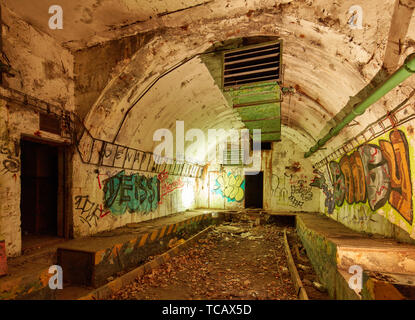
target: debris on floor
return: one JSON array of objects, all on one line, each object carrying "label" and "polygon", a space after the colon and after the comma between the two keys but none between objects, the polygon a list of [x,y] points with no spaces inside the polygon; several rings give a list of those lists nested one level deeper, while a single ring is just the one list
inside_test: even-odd
[{"label": "debris on floor", "polygon": [[330,298],[325,287],[320,282],[307,256],[306,250],[303,246],[301,241],[298,236],[295,232],[287,232],[287,236],[289,244],[296,266],[296,267],[306,291],[309,299],[312,300],[329,300]]},{"label": "debris on floor", "polygon": [[179,255],[174,257],[168,262],[140,277],[113,295],[110,299],[143,299],[160,300],[169,299],[202,300],[215,299],[275,299],[292,300],[297,299],[287,266],[282,237],[283,229],[272,225],[266,225],[252,226],[248,223],[233,223],[216,227]]}]

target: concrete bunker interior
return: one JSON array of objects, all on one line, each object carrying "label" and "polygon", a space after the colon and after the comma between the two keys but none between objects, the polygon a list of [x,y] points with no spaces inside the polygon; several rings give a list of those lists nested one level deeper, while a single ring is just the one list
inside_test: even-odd
[{"label": "concrete bunker interior", "polygon": [[[262,1],[185,0],[177,1],[58,1],[51,14],[49,1],[3,0],[0,6],[0,299],[28,299],[131,298],[126,288],[132,283],[145,289],[149,271],[178,266],[181,256],[190,258],[192,251],[199,248],[210,262],[209,252],[220,257],[230,243],[248,255],[260,255],[263,288],[279,288],[278,296],[256,288],[249,272],[241,283],[248,299],[414,299],[415,262],[414,191],[415,59],[415,4],[413,0],[333,1],[300,0]],[[52,290],[48,284],[50,265],[61,265],[65,271],[64,290]],[[272,283],[267,272],[290,279],[291,287],[278,287],[280,282]],[[350,285],[354,269],[361,270],[361,286]],[[176,296],[182,299],[210,298],[209,285],[199,296]],[[218,297],[226,299],[237,293],[224,290]],[[261,246],[277,254],[273,261]],[[120,292],[109,292],[116,282]],[[144,290],[136,298],[147,299]],[[250,252],[250,240],[257,249]],[[221,268],[228,270],[225,259]],[[153,299],[159,294],[150,290]]]}]

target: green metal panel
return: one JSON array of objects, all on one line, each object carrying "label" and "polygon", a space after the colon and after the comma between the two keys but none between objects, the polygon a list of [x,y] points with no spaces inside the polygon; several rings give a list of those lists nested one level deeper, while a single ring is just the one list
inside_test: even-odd
[{"label": "green metal panel", "polygon": [[277,83],[273,82],[274,83],[264,83],[246,86],[242,86],[237,89],[230,89],[227,93],[232,97],[233,105],[247,104],[252,103],[258,103],[262,101],[266,101],[270,100],[277,101],[280,99],[280,92],[279,87]]},{"label": "green metal panel", "polygon": [[280,103],[281,93],[279,85],[274,82],[243,86],[242,86],[237,89],[234,88],[224,93],[229,96],[234,108],[239,114],[242,120],[248,129],[261,129],[262,133],[262,141],[280,141],[281,123],[280,119],[281,115],[281,107]]},{"label": "green metal panel", "polygon": [[275,119],[271,120],[266,120],[254,121],[244,122],[247,128],[251,130],[252,129],[261,129],[263,133],[268,132],[274,132],[276,131],[280,132],[281,131],[280,126],[280,119]]},{"label": "green metal panel", "polygon": [[279,103],[274,103],[270,104],[263,104],[255,106],[243,107],[238,108],[238,112],[241,117],[242,122],[243,121],[248,120],[260,120],[262,119],[275,117],[276,115],[280,114],[280,112],[279,107],[280,109]]}]

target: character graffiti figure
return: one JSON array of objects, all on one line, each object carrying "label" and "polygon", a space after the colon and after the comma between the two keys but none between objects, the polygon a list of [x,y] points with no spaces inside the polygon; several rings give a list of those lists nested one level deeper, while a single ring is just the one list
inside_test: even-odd
[{"label": "character graffiti figure", "polygon": [[365,179],[363,179],[366,185],[366,190],[369,206],[374,211],[384,206],[387,202],[390,190],[389,168],[385,159],[384,158],[380,148],[375,145],[364,145],[358,148],[359,153],[362,160],[365,175]]},{"label": "character graffiti figure", "polygon": [[325,203],[325,207],[327,207],[329,215],[333,213],[335,207],[335,203],[333,193],[329,188],[326,182],[326,178],[324,176],[320,171],[316,170],[312,171],[316,175],[310,184],[310,187],[316,187],[322,189],[325,196],[326,196]]},{"label": "character graffiti figure", "polygon": [[337,162],[331,161],[333,162],[330,162],[329,166],[333,181],[334,193],[334,199],[335,203],[337,206],[341,206],[343,204],[345,195],[345,181],[344,174],[341,172],[339,164]]}]

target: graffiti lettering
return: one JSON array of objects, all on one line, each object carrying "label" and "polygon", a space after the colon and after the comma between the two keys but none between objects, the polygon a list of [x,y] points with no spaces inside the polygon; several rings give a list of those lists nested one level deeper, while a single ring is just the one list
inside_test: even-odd
[{"label": "graffiti lettering", "polygon": [[412,224],[413,219],[412,186],[410,170],[410,162],[408,144],[405,136],[403,132],[399,130],[392,130],[389,136],[391,141],[379,140],[379,146],[372,144],[365,144],[359,147],[352,154],[343,156],[339,162],[331,161],[329,165],[334,187],[334,198],[336,206],[342,206],[345,198],[348,204],[363,202],[367,202],[372,211],[377,210],[388,203],[408,222]]},{"label": "graffiti lettering", "polygon": [[382,140],[380,142],[380,146],[388,165],[390,172],[391,191],[388,199],[391,206],[397,210],[408,222],[412,223],[412,186],[410,173],[408,145],[404,134],[400,131],[392,131],[390,135],[390,142]]},{"label": "graffiti lettering", "polygon": [[158,175],[158,178],[160,182],[160,199],[159,204],[161,204],[164,197],[169,193],[177,189],[180,189],[184,187],[184,184],[180,177],[177,181],[170,181],[172,180],[168,178],[169,175],[165,170]]},{"label": "graffiti lettering", "polygon": [[293,195],[290,195],[288,199],[293,207],[302,207],[304,203],[303,201],[300,201],[296,199]]},{"label": "graffiti lettering", "polygon": [[306,181],[304,180],[297,180],[296,184],[292,185],[291,186],[291,195],[297,195],[304,201],[308,201],[312,200],[313,196],[313,194],[310,187],[306,185]]},{"label": "graffiti lettering", "polygon": [[75,209],[80,211],[80,220],[84,223],[88,223],[89,227],[93,226],[97,226],[98,220],[103,218],[111,212],[107,210],[105,213],[102,207],[102,204],[98,204],[89,200],[89,196],[83,196],[79,195],[75,197]]},{"label": "graffiti lettering", "polygon": [[156,176],[150,177],[140,176],[139,174],[125,175],[123,170],[118,173],[118,174],[104,181],[104,200],[105,207],[109,209],[115,215],[123,215],[127,210],[131,213],[136,212],[143,212],[147,213],[157,209],[159,196],[159,182]]},{"label": "graffiti lettering", "polygon": [[220,174],[216,180],[216,183],[214,187],[213,192],[217,193],[221,195],[226,198],[228,202],[234,202],[232,201],[240,202],[244,199],[245,185],[245,180],[239,175],[235,175],[230,172],[224,172]]}]

